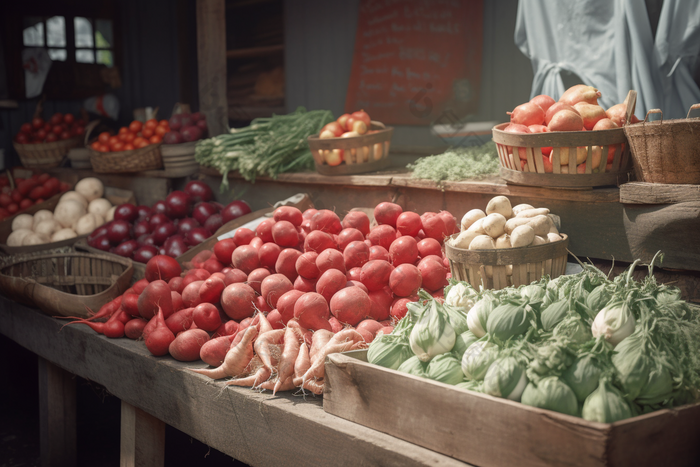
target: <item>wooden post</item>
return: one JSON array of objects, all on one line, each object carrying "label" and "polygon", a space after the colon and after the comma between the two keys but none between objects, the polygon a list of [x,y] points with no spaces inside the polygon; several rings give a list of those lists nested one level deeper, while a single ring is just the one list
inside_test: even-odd
[{"label": "wooden post", "polygon": [[40,435],[40,457],[42,467],[54,466],[67,467],[76,466],[76,391],[75,376],[43,358],[39,357],[38,362],[39,381]]},{"label": "wooden post", "polygon": [[220,135],[228,130],[228,112],[226,78],[226,41],[225,4],[224,0],[196,0],[198,78],[200,111],[206,115],[210,136]]},{"label": "wooden post", "polygon": [[122,400],[121,411],[121,432],[120,467],[162,467],[164,463],[165,423],[140,409]]}]

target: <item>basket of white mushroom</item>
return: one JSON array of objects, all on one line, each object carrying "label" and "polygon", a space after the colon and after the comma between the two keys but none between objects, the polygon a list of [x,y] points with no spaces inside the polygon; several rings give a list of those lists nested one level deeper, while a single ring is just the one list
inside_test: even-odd
[{"label": "basket of white mushroom", "polygon": [[477,289],[482,286],[486,289],[500,289],[510,286],[526,285],[545,276],[555,278],[565,273],[567,258],[568,236],[559,232],[558,227],[559,217],[552,215],[547,208],[536,208],[526,203],[512,207],[509,199],[504,196],[496,196],[490,200],[485,210],[475,209],[466,213],[461,222],[461,232],[453,235],[445,242],[445,252],[450,264],[451,274],[454,279],[468,282]]},{"label": "basket of white mushroom", "polygon": [[114,206],[127,202],[136,202],[131,191],[104,186],[98,178],[90,177],[81,180],[76,184],[74,190],[63,194],[53,210],[43,209],[31,214],[20,214],[13,218],[10,233],[0,233],[0,250],[7,254],[24,253],[72,245],[75,241],[88,235],[110,219],[114,212]]}]

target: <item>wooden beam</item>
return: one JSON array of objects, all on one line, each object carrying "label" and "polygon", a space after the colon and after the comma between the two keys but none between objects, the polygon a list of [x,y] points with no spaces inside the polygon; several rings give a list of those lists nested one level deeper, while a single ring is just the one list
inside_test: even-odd
[{"label": "wooden beam", "polygon": [[206,115],[209,131],[211,136],[219,135],[227,131],[228,127],[226,79],[227,74],[226,65],[226,41],[225,0],[197,0],[196,4],[198,76],[200,111]]},{"label": "wooden beam", "polygon": [[636,182],[630,182],[620,186],[620,202],[624,204],[673,204],[678,203],[700,201],[700,185],[682,184],[667,184]]},{"label": "wooden beam", "polygon": [[76,465],[76,387],[74,375],[43,358],[39,358],[39,395],[40,425],[40,457],[42,467],[56,466],[61,467],[71,467]]},{"label": "wooden beam", "polygon": [[164,463],[165,437],[165,425],[162,421],[127,402],[122,401],[121,410],[120,463],[120,467],[162,467]]}]

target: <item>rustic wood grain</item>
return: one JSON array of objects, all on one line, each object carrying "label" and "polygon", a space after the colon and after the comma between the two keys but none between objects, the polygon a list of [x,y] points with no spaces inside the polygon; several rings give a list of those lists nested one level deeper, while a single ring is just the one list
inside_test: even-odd
[{"label": "rustic wood grain", "polygon": [[52,361],[58,362],[68,371],[101,384],[112,394],[208,445],[252,466],[339,465],[425,466],[441,467],[463,465],[454,459],[328,414],[323,411],[321,400],[307,393],[306,398],[287,392],[273,397],[269,392],[261,394],[246,388],[224,387],[203,376],[187,371],[195,363],[179,363],[168,357],[157,358],[150,355],[143,344],[126,339],[108,339],[95,333],[85,326],[69,326],[59,332],[62,323],[0,296],[0,332],[29,350]]},{"label": "rustic wood grain", "polygon": [[161,420],[122,400],[121,409],[120,457],[120,467],[162,467],[164,463],[165,437],[165,425]]},{"label": "rustic wood grain", "polygon": [[[598,423],[462,389],[377,366],[344,354],[329,355],[326,367],[326,386],[323,410],[482,467],[511,465],[524,466],[582,466],[697,465],[700,460],[700,444],[696,442],[700,434],[700,403],[673,410],[665,410],[613,424]],[[401,397],[396,397],[396,388],[401,388]]]},{"label": "rustic wood grain", "polygon": [[71,467],[76,465],[77,441],[76,432],[76,388],[75,379],[73,375],[43,358],[38,358],[39,384],[40,445],[40,457],[42,467]]},{"label": "rustic wood grain", "polygon": [[225,4],[224,0],[197,0],[196,5],[198,78],[200,111],[206,115],[208,128],[211,137],[225,133],[228,128],[227,90],[226,83],[226,43]]},{"label": "rustic wood grain", "polygon": [[620,186],[620,202],[624,204],[673,204],[678,203],[700,201],[700,185],[682,184],[668,184],[637,182],[631,182]]}]

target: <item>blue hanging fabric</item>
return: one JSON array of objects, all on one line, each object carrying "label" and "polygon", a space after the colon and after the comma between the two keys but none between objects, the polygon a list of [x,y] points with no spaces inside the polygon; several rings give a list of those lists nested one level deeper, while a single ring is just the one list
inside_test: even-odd
[{"label": "blue hanging fabric", "polygon": [[655,58],[659,68],[659,73],[663,91],[663,102],[660,107],[664,113],[664,118],[685,118],[690,106],[696,103],[700,103],[700,89],[693,79],[691,72],[700,51],[700,2],[684,0],[665,0],[662,7],[655,42]]}]

